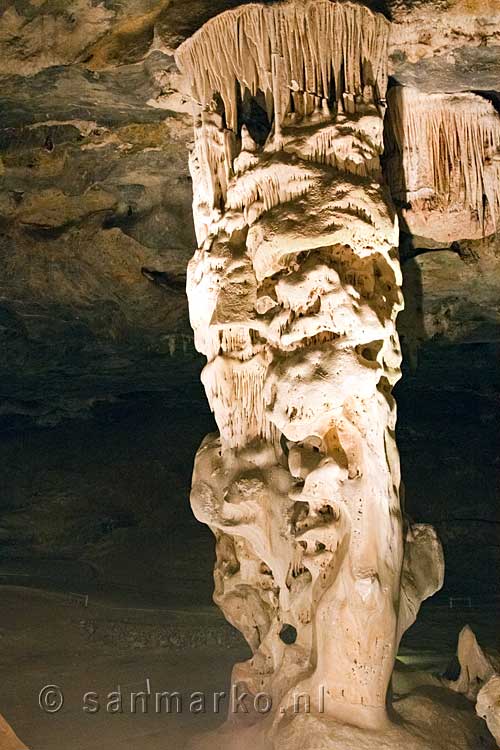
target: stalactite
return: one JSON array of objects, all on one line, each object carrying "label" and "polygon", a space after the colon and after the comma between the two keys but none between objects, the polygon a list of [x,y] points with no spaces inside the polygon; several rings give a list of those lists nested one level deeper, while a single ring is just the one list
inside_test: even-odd
[{"label": "stalactite", "polygon": [[285,151],[316,163],[329,165],[340,171],[366,176],[379,174],[380,168],[379,157],[383,149],[382,122],[375,105],[364,107],[367,113],[361,114],[357,122],[352,122],[344,115],[339,115],[333,125],[330,118],[319,130],[314,119],[306,119],[303,127],[289,128],[282,146]]},{"label": "stalactite", "polygon": [[[388,141],[388,170],[393,192],[401,201],[411,203],[414,210],[425,210],[426,204],[437,210],[459,205],[469,211],[471,223],[484,228],[489,224],[491,232],[500,215],[500,117],[490,102],[473,94],[426,94],[410,88],[396,87],[389,92]],[[463,227],[463,236],[467,236],[467,228]]]},{"label": "stalactite", "polygon": [[[277,163],[270,169],[256,167],[250,172],[244,175],[236,182],[231,185],[227,198],[227,208],[239,210],[249,209],[252,204],[259,202],[263,213],[278,205],[308,192],[316,175],[312,170],[309,175],[302,167]],[[258,218],[258,212],[253,218]]]},{"label": "stalactite", "polygon": [[237,84],[244,85],[254,97],[259,90],[263,91],[277,113],[277,128],[284,113],[284,101],[289,101],[289,92],[285,97],[283,92],[294,89],[329,100],[332,95],[340,103],[344,94],[362,96],[366,87],[373,87],[376,96],[385,96],[387,43],[389,24],[383,16],[371,13],[366,7],[349,3],[334,3],[329,0],[318,0],[307,4],[285,4],[272,8],[255,4],[244,6],[229,14],[223,14],[213,19],[179,48],[176,54],[180,66],[192,82],[194,99],[204,106],[210,102],[214,92],[218,92],[224,103],[228,127],[234,131],[238,131]]},{"label": "stalactite", "polygon": [[256,438],[272,441],[276,440],[277,432],[267,417],[263,394],[268,366],[265,356],[259,355],[253,356],[250,360],[242,361],[237,358],[220,355],[206,366],[202,374],[202,381],[205,387],[210,405],[215,414],[223,442],[229,447],[243,446]]}]

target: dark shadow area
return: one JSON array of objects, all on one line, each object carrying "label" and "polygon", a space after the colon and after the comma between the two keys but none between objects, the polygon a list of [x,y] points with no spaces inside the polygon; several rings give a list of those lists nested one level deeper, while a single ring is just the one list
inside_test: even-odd
[{"label": "dark shadow area", "polygon": [[500,113],[500,92],[493,90],[474,90],[470,92],[485,99],[489,101],[493,106],[498,113]]},{"label": "dark shadow area", "polygon": [[212,587],[213,544],[211,532],[193,518],[188,501],[193,458],[204,435],[215,427],[200,388],[193,390],[190,410],[160,394],[135,394],[116,403],[97,406],[83,419],[68,420],[54,427],[11,430],[0,435],[0,456],[3,465],[10,467],[0,478],[0,514],[0,581],[87,592],[100,589],[129,590],[133,596],[157,596],[172,606],[193,602],[210,604]]},{"label": "dark shadow area", "polygon": [[266,109],[266,104],[264,92],[260,91],[255,96],[251,96],[250,92],[246,88],[243,98],[239,97],[238,104],[238,132],[241,133],[242,125],[246,126],[251,137],[260,146],[264,145],[271,131],[272,125],[269,119]]}]

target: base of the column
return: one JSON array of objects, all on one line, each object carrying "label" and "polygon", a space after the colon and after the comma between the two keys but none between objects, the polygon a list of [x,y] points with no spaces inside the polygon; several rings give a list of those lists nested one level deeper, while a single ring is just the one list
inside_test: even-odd
[{"label": "base of the column", "polygon": [[247,716],[244,722],[227,721],[219,730],[192,738],[185,750],[402,750],[490,750],[495,750],[496,744],[483,721],[475,715],[474,708],[467,700],[442,687],[423,686],[396,701],[389,721],[384,729],[378,731],[356,727],[329,718],[311,714],[286,715],[280,720],[276,717],[266,717],[252,724],[246,723],[252,719]]}]

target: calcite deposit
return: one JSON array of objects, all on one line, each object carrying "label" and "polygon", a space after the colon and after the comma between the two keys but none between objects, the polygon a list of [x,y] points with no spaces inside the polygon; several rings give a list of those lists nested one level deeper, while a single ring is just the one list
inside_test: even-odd
[{"label": "calcite deposit", "polygon": [[485,653],[478,643],[473,631],[469,626],[464,626],[459,635],[457,651],[457,657],[460,667],[460,673],[456,680],[449,681],[448,685],[451,689],[464,695],[471,700],[475,700],[481,687],[500,670],[500,661]]},{"label": "calcite deposit", "polygon": [[[500,236],[496,231],[499,216],[500,5],[498,0],[368,0],[358,5],[298,0],[292,5],[263,0],[11,0],[0,4],[0,421],[9,436],[2,440],[1,540],[2,556],[31,559],[96,558],[101,567],[101,544],[113,570],[120,555],[135,560],[134,581],[141,588],[150,586],[149,564],[157,548],[134,539],[136,523],[144,536],[165,528],[183,550],[173,556],[170,541],[155,561],[154,590],[170,601],[172,580],[195,601],[192,574],[205,590],[211,547],[194,536],[185,498],[185,471],[200,434],[214,428],[199,401],[198,373],[207,360],[203,378],[220,433],[207,438],[196,460],[193,507],[216,535],[215,601],[242,632],[255,655],[235,668],[234,679],[275,700],[269,714],[257,722],[271,743],[302,750],[373,750],[372,733],[333,721],[339,717],[366,727],[385,722],[384,699],[397,642],[417,616],[422,599],[442,584],[442,548],[432,526],[408,522],[401,508],[436,525],[447,559],[447,592],[471,597],[474,603],[500,592],[497,499],[495,494],[500,321]],[[486,749],[471,703],[467,732],[461,721],[466,712],[448,710],[462,695],[445,694],[446,711],[434,698],[399,695],[392,701],[400,719],[376,746]],[[104,431],[100,415],[91,439],[81,416],[140,403],[143,444],[128,420],[117,431]],[[479,712],[496,735],[496,675],[471,686]],[[406,503],[399,488],[392,386],[400,375],[396,317],[406,377],[398,383],[398,440],[406,485]],[[190,213],[193,186],[198,249],[188,275],[196,354],[182,287],[196,238]],[[335,718],[292,714],[296,693]],[[24,736],[9,697],[0,707]],[[191,113],[196,115],[191,159],[192,186],[184,156],[193,139]],[[154,391],[162,405],[150,421],[149,398]],[[265,750],[250,731],[251,750]],[[33,437],[32,426],[56,427]]]},{"label": "calcite deposit", "polygon": [[492,103],[485,98],[472,93],[440,94],[428,94],[409,87],[396,86],[389,92],[386,140],[387,173],[393,197],[400,203],[405,223],[414,234],[446,242],[465,236],[471,239],[487,236],[495,232],[500,210],[500,119]]},{"label": "calcite deposit", "polygon": [[449,681],[448,685],[451,689],[464,695],[470,700],[476,704],[476,713],[485,720],[488,727],[500,747],[500,654],[485,652],[478,643],[473,631],[469,626],[465,626],[460,633],[458,642],[457,655],[460,667],[460,673],[456,680]]},{"label": "calcite deposit", "polygon": [[[396,406],[390,390],[400,377],[400,349],[395,324],[402,302],[397,219],[380,169],[387,74],[388,21],[360,6],[323,1],[273,6],[249,5],[214,19],[177,50],[177,62],[191,84],[195,110],[195,141],[190,160],[194,189],[193,211],[199,247],[189,265],[187,288],[196,346],[208,359],[201,378],[221,433],[207,437],[196,456],[191,501],[196,518],[211,526],[217,541],[215,601],[248,641],[254,657],[234,669],[233,678],[255,696],[263,692],[272,699],[274,717],[268,736],[279,736],[280,722],[293,711],[297,693],[307,696],[316,713],[367,729],[387,725],[387,693],[400,636],[414,620],[421,601],[442,585],[443,564],[440,545],[431,529],[408,527],[399,504],[400,468],[395,438]],[[253,129],[256,111],[268,132]]]}]

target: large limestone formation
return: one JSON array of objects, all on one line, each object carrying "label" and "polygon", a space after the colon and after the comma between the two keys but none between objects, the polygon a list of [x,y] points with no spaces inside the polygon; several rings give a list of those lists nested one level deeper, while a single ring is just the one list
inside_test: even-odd
[{"label": "large limestone formation", "polygon": [[264,729],[271,741],[298,707],[299,695],[312,712],[362,727],[379,728],[387,723],[387,693],[400,636],[415,619],[421,601],[442,585],[443,562],[439,542],[430,527],[408,528],[399,503],[400,471],[395,437],[396,407],[390,390],[400,377],[400,352],[395,320],[402,307],[397,220],[382,178],[379,159],[383,146],[388,21],[363,7],[320,0],[267,7],[253,4],[216,17],[179,48],[176,61],[190,83],[195,112],[195,141],[190,160],[194,189],[194,216],[199,246],[189,266],[187,288],[196,346],[209,360],[201,376],[221,434],[207,436],[196,457],[191,502],[196,517],[210,526],[216,537],[215,601],[248,641],[254,657],[235,667],[232,680],[268,704]]}]

